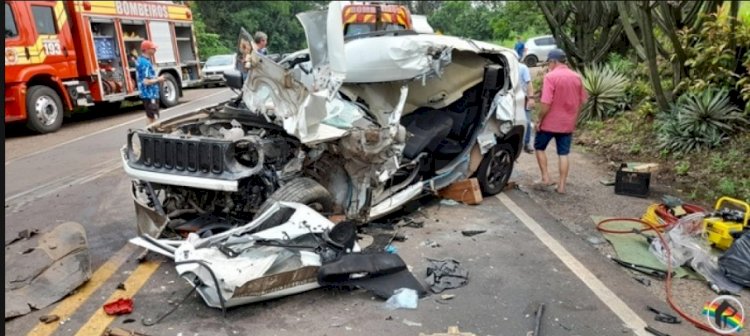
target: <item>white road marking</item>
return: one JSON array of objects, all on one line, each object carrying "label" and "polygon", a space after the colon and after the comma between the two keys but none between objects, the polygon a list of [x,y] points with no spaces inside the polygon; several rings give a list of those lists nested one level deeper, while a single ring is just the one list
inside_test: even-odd
[{"label": "white road marking", "polygon": [[500,194],[496,197],[552,252],[606,305],[638,336],[650,336],[650,334],[643,329],[648,325],[632,309],[613,292],[579,261],[562,246],[559,242],[543,229],[543,227],[527,214],[505,194]]},{"label": "white road marking", "polygon": [[[10,163],[46,152],[60,147],[83,139],[109,131],[129,124],[146,120],[146,116],[143,116],[138,118],[122,123],[91,133],[66,141],[44,149],[15,158],[5,162],[5,166],[8,166]],[[185,107],[189,105],[218,95],[223,93],[232,92],[229,90],[223,90],[207,96],[170,108],[162,110],[160,113],[164,113],[176,109]]]}]

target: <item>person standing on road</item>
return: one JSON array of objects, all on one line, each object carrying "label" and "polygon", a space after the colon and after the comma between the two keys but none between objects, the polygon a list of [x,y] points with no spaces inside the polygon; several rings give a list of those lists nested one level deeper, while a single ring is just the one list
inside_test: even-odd
[{"label": "person standing on road", "polygon": [[527,119],[526,128],[526,132],[524,138],[524,151],[530,154],[534,152],[534,150],[530,143],[532,131],[531,118],[532,120],[531,111],[535,107],[534,92],[530,71],[528,67],[523,63],[521,62],[519,57],[519,83],[525,95],[525,102],[524,107]]},{"label": "person standing on road", "polygon": [[566,66],[566,54],[560,49],[555,49],[549,52],[549,71],[544,77],[542,87],[541,106],[534,146],[537,160],[542,176],[540,183],[545,186],[555,185],[550,179],[547,167],[547,157],[545,153],[546,148],[553,137],[555,139],[559,161],[559,168],[560,178],[556,190],[559,194],[565,193],[565,187],[569,169],[568,156],[572,141],[572,134],[575,129],[578,115],[587,97],[580,75]]},{"label": "person standing on road", "polygon": [[139,91],[139,96],[143,103],[149,125],[155,122],[159,117],[160,84],[165,80],[163,76],[157,77],[153,66],[151,62],[155,54],[157,47],[155,43],[149,40],[144,40],[141,45],[142,54],[138,58],[136,62],[136,71],[137,87]]},{"label": "person standing on road", "polygon": [[522,60],[526,49],[525,44],[520,35],[517,36],[517,41],[514,47],[515,50],[518,55],[519,59],[521,59]]},{"label": "person standing on road", "polygon": [[266,33],[259,31],[254,34],[254,41],[256,45],[258,48],[258,53],[262,54],[263,56],[267,55],[267,42],[268,38]]}]

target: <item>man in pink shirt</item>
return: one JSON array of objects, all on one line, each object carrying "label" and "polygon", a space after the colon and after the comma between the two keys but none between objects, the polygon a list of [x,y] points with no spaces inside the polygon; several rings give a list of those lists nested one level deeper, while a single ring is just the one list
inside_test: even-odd
[{"label": "man in pink shirt", "polygon": [[541,172],[542,178],[540,183],[546,186],[555,185],[550,179],[547,164],[546,148],[553,137],[555,139],[559,163],[560,178],[556,189],[557,193],[565,193],[565,186],[569,168],[568,156],[572,141],[572,134],[575,129],[578,114],[587,97],[580,75],[567,67],[565,53],[559,49],[553,49],[548,55],[550,72],[544,77],[540,102],[541,106],[538,125],[534,145],[537,159]]}]

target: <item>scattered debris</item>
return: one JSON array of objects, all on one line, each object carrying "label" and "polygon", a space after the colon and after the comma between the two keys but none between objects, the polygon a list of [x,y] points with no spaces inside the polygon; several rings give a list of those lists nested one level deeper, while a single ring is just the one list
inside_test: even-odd
[{"label": "scattered debris", "polygon": [[17,237],[7,242],[4,243],[6,247],[17,242],[22,240],[29,239],[39,233],[39,229],[24,229],[18,233]]},{"label": "scattered debris", "polygon": [[387,320],[389,321],[394,319],[393,318],[393,317],[389,315],[389,316],[384,319]]},{"label": "scattered debris", "polygon": [[420,246],[428,246],[432,248],[436,248],[441,246],[440,244],[434,241],[428,239],[420,243]]},{"label": "scattered debris", "polygon": [[463,230],[461,231],[462,235],[469,237],[481,234],[486,232],[488,230]]},{"label": "scattered debris", "polygon": [[451,206],[455,206],[460,204],[456,201],[451,199],[442,199],[440,202],[441,205]]},{"label": "scattered debris", "polygon": [[643,330],[647,331],[652,334],[658,336],[670,336],[670,335],[659,331],[650,326],[646,326]]},{"label": "scattered debris", "polygon": [[[457,205],[456,201],[462,202],[469,205],[473,205],[480,204],[483,199],[479,184],[477,178],[473,178],[465,180],[458,181],[439,191],[439,196],[454,201],[455,204],[444,203],[447,205]],[[449,200],[443,200],[442,203]]]},{"label": "scattered debris", "polygon": [[127,324],[135,322],[135,319],[129,318],[124,320],[123,321],[122,323],[124,324]]},{"label": "scattered debris", "polygon": [[125,291],[126,289],[125,284],[123,283],[119,283],[116,288],[117,290],[121,290]]},{"label": "scattered debris", "polygon": [[392,310],[401,309],[417,309],[418,303],[418,295],[416,291],[412,289],[406,288],[401,288],[396,290],[392,296],[386,301],[385,305],[386,309]]},{"label": "scattered debris", "polygon": [[616,181],[615,179],[602,179],[598,181],[600,182],[599,183],[605,186],[611,186],[615,185]]},{"label": "scattered debris", "polygon": [[40,321],[46,324],[48,324],[59,320],[61,318],[57,315],[53,315],[44,315],[39,318]]},{"label": "scattered debris", "polygon": [[636,279],[635,280],[642,284],[646,286],[651,286],[651,283],[650,279],[643,277],[637,276],[632,278]]},{"label": "scattered debris", "polygon": [[5,297],[5,319],[27,314],[33,309],[42,309],[54,303],[68,295],[91,277],[91,260],[85,230],[81,224],[71,222],[67,222],[57,226],[51,231],[42,235],[39,239],[37,247],[27,254],[13,253],[16,251],[6,251],[6,274],[7,278]]},{"label": "scattered debris", "polygon": [[451,300],[456,296],[453,294],[443,294],[439,297],[443,300]]},{"label": "scattered debris", "polygon": [[148,335],[133,331],[126,330],[121,328],[107,328],[103,334],[101,335],[104,336],[148,336]]},{"label": "scattered debris", "polygon": [[[624,267],[641,273],[655,278],[660,280],[664,280],[667,276],[667,272],[660,269],[647,266],[643,265],[639,265],[623,261],[617,258],[611,258],[611,260]],[[672,272],[672,276],[674,276],[674,272]]]},{"label": "scattered debris", "polygon": [[394,254],[398,252],[398,249],[394,246],[390,244],[386,246],[385,251],[386,252],[392,254]]},{"label": "scattered debris", "polygon": [[656,314],[655,319],[657,321],[670,324],[680,324],[681,322],[678,317],[675,316],[658,310],[650,306],[647,306],[647,309],[652,312]]},{"label": "scattered debris", "polygon": [[133,309],[133,300],[128,298],[121,298],[109,303],[108,303],[103,306],[104,311],[109,315],[124,315],[132,313]]},{"label": "scattered debris", "polygon": [[544,311],[544,307],[545,307],[544,303],[540,303],[535,313],[535,322],[534,327],[533,336],[539,336],[540,334],[541,323],[542,321],[542,316]]},{"label": "scattered debris", "polygon": [[452,289],[464,286],[468,281],[468,271],[461,267],[459,262],[453,259],[441,260],[432,259],[428,258],[429,264],[426,271],[427,276],[425,282],[429,285],[431,290],[435,293],[440,293],[447,289]]},{"label": "scattered debris", "polygon": [[588,243],[589,243],[592,245],[600,245],[605,243],[606,241],[603,239],[599,237],[595,236],[588,236],[586,239]]},{"label": "scattered debris", "polygon": [[403,318],[402,323],[408,326],[415,327],[421,327],[422,325],[421,323],[408,320],[409,319],[404,319]]},{"label": "scattered debris", "polygon": [[462,332],[460,331],[458,326],[449,326],[447,332],[448,333],[436,333],[428,335],[429,334],[420,333],[419,336],[477,336],[476,334],[468,332]]}]

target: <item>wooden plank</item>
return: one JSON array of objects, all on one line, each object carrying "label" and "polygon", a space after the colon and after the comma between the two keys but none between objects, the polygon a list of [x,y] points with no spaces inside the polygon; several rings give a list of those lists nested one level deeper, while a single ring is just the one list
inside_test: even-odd
[{"label": "wooden plank", "polygon": [[481,191],[478,182],[476,178],[472,178],[467,180],[458,181],[439,191],[439,197],[447,198],[470,205],[475,205],[481,203],[483,199]]}]

